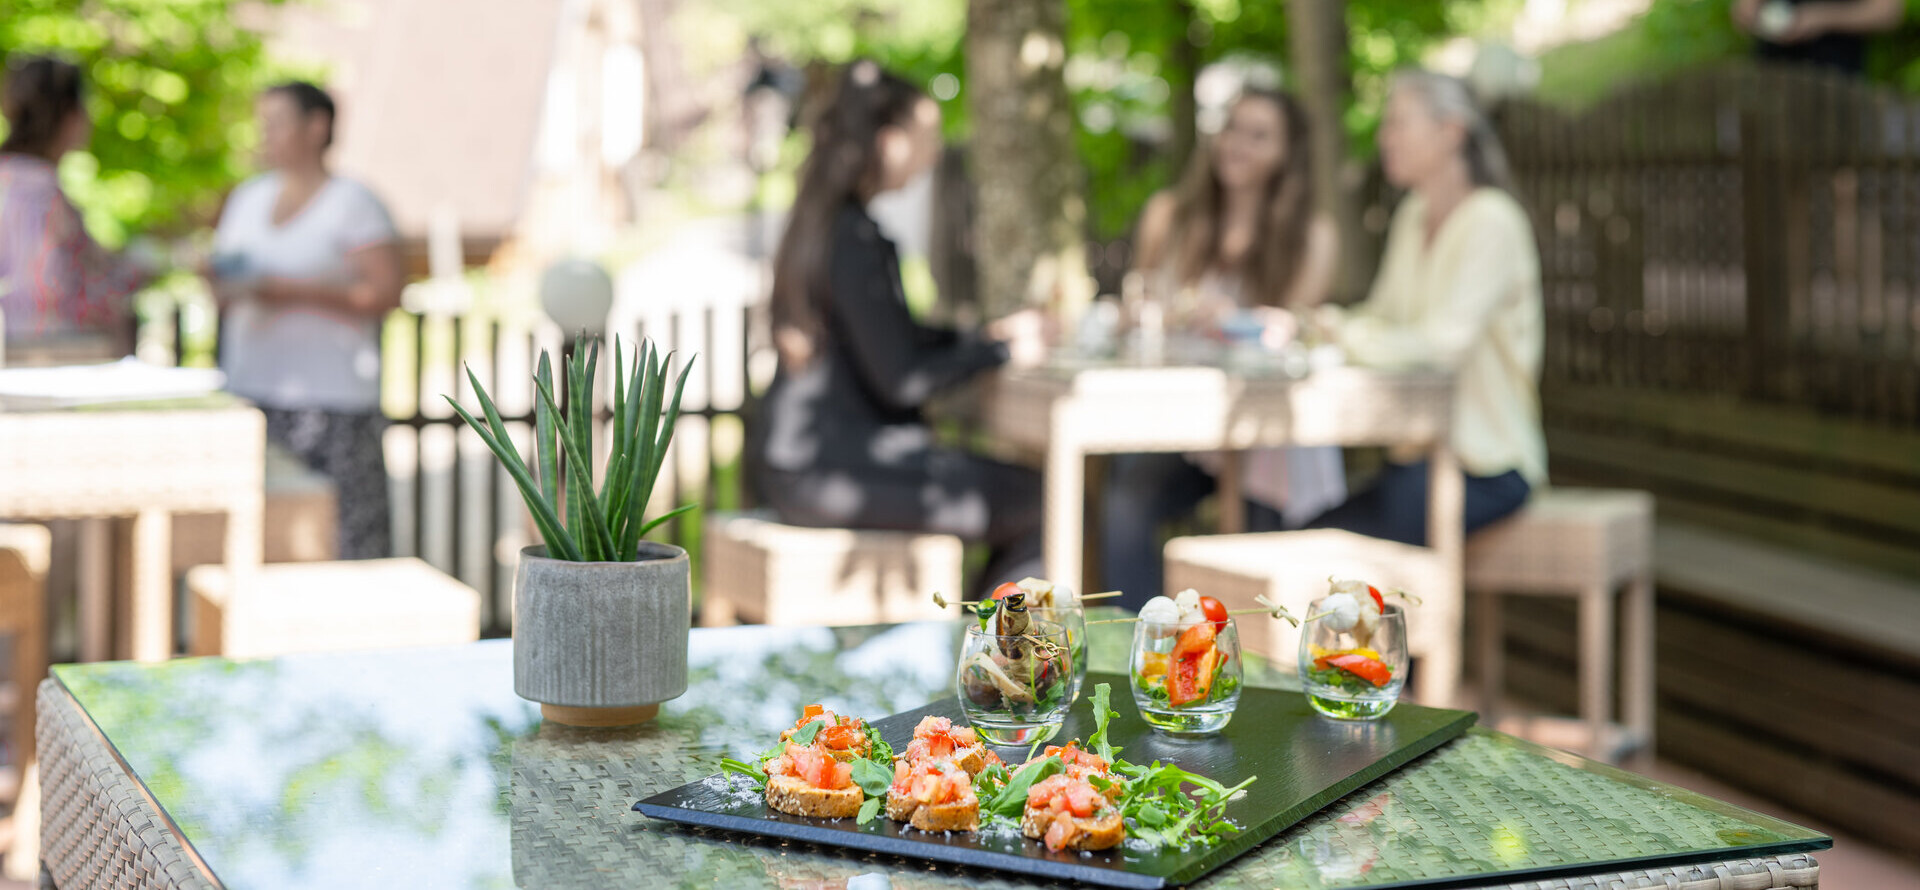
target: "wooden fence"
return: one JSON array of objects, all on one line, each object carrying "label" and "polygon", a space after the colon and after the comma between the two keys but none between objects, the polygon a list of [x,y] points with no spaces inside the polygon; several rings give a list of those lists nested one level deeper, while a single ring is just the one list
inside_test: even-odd
[{"label": "wooden fence", "polygon": [[1636,485],[1660,494],[1662,512],[1848,560],[1920,576],[1920,103],[1865,83],[1815,73],[1736,66],[1629,89],[1574,117],[1522,101],[1501,108],[1498,122],[1541,243],[1548,331],[1543,391],[1555,478]]}]

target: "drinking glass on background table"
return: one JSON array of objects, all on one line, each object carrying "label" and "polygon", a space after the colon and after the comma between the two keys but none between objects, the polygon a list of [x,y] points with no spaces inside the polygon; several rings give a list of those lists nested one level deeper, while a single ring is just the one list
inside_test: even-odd
[{"label": "drinking glass on background table", "polygon": [[1016,636],[990,633],[971,623],[966,629],[955,677],[956,690],[963,712],[981,738],[990,744],[1005,746],[1025,746],[1052,738],[1060,729],[1072,700],[1073,674],[1069,633],[1058,624],[1034,619],[1029,633]]},{"label": "drinking glass on background table", "polygon": [[1398,605],[1387,605],[1372,628],[1359,621],[1342,628],[1342,616],[1323,610],[1323,599],[1314,602],[1301,629],[1298,662],[1302,685],[1311,706],[1321,714],[1338,719],[1371,720],[1385,715],[1394,707],[1403,686],[1408,662],[1404,610]]},{"label": "drinking glass on background table", "polygon": [[1087,627],[1084,607],[1077,603],[1065,608],[1043,607],[1029,607],[1028,611],[1035,621],[1060,626],[1066,633],[1069,652],[1070,682],[1069,705],[1077,701],[1089,669],[1089,654],[1087,644]]},{"label": "drinking glass on background table", "polygon": [[1176,735],[1201,735],[1219,731],[1229,723],[1238,702],[1245,675],[1236,622],[1230,617],[1217,621],[1204,621],[1184,629],[1177,624],[1141,621],[1135,623],[1130,664],[1130,679],[1134,700],[1145,722]]}]

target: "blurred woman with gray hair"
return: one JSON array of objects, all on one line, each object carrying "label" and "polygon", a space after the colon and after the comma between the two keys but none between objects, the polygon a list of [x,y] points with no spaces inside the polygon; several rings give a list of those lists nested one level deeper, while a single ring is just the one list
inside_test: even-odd
[{"label": "blurred woman with gray hair", "polygon": [[[1538,388],[1544,341],[1538,249],[1528,216],[1513,195],[1506,155],[1463,81],[1424,71],[1407,71],[1395,77],[1377,137],[1384,169],[1390,184],[1410,191],[1394,213],[1381,265],[1368,299],[1349,312],[1322,310],[1322,321],[1355,364],[1388,369],[1432,368],[1453,372],[1456,384],[1451,446],[1465,471],[1465,527],[1468,533],[1513,513],[1547,477]],[[1373,486],[1309,523],[1309,527],[1338,528],[1410,544],[1425,544],[1428,467],[1417,456],[1395,453]]]}]

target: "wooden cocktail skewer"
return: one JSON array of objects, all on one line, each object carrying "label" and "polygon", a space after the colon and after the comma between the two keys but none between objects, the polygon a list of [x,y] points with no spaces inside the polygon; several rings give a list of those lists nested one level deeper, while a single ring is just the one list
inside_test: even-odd
[{"label": "wooden cocktail skewer", "polygon": [[[971,607],[980,605],[985,602],[997,602],[996,600],[974,601],[948,601],[941,592],[936,592],[932,595],[933,601],[937,607],[944,608],[951,606]],[[1077,598],[1081,601],[1104,599],[1121,596],[1124,592],[1116,590],[1090,594]]]},{"label": "wooden cocktail skewer", "polygon": [[[1264,595],[1256,596],[1256,600],[1266,608],[1234,610],[1228,612],[1228,616],[1264,614],[1277,619],[1283,619],[1298,627],[1301,621],[1290,614],[1285,607],[1273,602]],[[1143,620],[1136,616],[1129,618],[1105,619],[1087,622],[1088,625],[1095,625],[1119,623],[1134,623]]]}]

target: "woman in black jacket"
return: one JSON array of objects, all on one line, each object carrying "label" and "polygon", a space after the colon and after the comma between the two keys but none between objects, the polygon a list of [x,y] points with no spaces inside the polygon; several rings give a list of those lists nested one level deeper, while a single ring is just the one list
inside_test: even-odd
[{"label": "woman in black jacket", "polygon": [[794,525],[940,532],[991,545],[992,556],[974,590],[1041,572],[1041,487],[1037,473],[937,446],[920,408],[935,393],[1038,348],[1039,316],[1031,310],[993,323],[983,335],[924,326],[912,319],[904,299],[896,250],[864,208],[876,194],[900,187],[932,166],[940,150],[940,108],[914,86],[865,60],[843,70],[834,94],[810,124],[813,144],[775,261],[772,313],[779,367],[749,441],[762,494],[783,521]]}]

